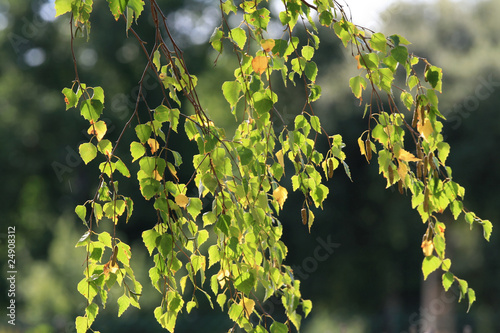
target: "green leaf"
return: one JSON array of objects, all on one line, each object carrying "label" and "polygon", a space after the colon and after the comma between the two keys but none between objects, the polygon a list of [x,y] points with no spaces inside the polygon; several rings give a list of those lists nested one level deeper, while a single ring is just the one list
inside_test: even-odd
[{"label": "green leaf", "polygon": [[362,93],[363,89],[365,89],[367,84],[365,79],[364,78],[360,76],[355,76],[357,77],[353,77],[349,80],[349,84],[353,93],[356,98],[361,98]]},{"label": "green leaf", "polygon": [[214,175],[210,173],[207,173],[203,175],[201,180],[203,185],[212,193],[215,193],[218,184],[217,180]]},{"label": "green leaf", "polygon": [[112,144],[110,140],[104,139],[106,140],[101,140],[97,145],[98,151],[107,156],[110,156],[113,150]]},{"label": "green leaf", "polygon": [[71,11],[72,9],[72,0],[55,0],[56,17]]},{"label": "green leaf", "polygon": [[79,153],[85,164],[87,164],[94,159],[97,155],[97,149],[94,144],[90,143],[84,143],[79,146]]},{"label": "green leaf", "polygon": [[260,8],[262,9],[257,10],[250,14],[245,14],[244,17],[246,21],[257,28],[259,28],[265,30],[267,29],[267,26],[270,20],[270,18],[269,14],[270,14],[269,10],[265,8]]},{"label": "green leaf", "polygon": [[186,303],[186,310],[188,314],[191,312],[192,308],[196,306],[196,302],[194,301],[190,301]]},{"label": "green leaf", "polygon": [[92,232],[88,231],[84,233],[78,241],[75,247],[86,246],[90,241],[90,237],[91,233]]},{"label": "green leaf", "polygon": [[239,98],[241,90],[241,86],[238,82],[232,81],[227,81],[223,83],[222,88],[223,94],[228,103],[230,104],[231,108],[234,108]]},{"label": "green leaf", "polygon": [[472,304],[473,304],[476,299],[475,292],[472,288],[468,288],[468,297],[469,303],[467,311],[468,313],[470,309]]},{"label": "green leaf", "polygon": [[242,146],[238,146],[237,149],[238,154],[240,158],[241,164],[244,166],[249,164],[253,159],[253,152],[252,150]]},{"label": "green leaf", "polygon": [[148,251],[150,256],[151,256],[153,251],[159,244],[159,239],[160,235],[157,231],[153,229],[148,229],[150,230],[145,230],[142,234],[142,238],[145,245]]},{"label": "green leaf", "polygon": [[[128,11],[127,12],[127,20],[130,21],[134,19],[135,18],[136,22],[142,12],[144,7],[144,3],[143,0],[128,0],[127,5],[127,9],[131,9],[132,12],[133,10],[133,14]],[[128,28],[130,28],[131,23],[128,23]]]},{"label": "green leaf", "polygon": [[443,274],[442,279],[442,283],[445,291],[448,291],[454,281],[454,276],[452,273],[448,272],[447,272]]},{"label": "green leaf", "polygon": [[72,89],[68,88],[64,88],[62,91],[65,97],[66,110],[70,109],[68,108],[76,107],[78,103],[78,98],[77,96]]},{"label": "green leaf", "polygon": [[442,92],[442,75],[443,77],[442,69],[438,67],[434,66],[430,66],[427,70],[425,74],[426,80],[431,84],[432,88],[436,89],[437,91]]},{"label": "green leaf", "polygon": [[128,178],[130,178],[130,172],[126,166],[123,162],[122,160],[118,160],[115,164],[116,169],[124,176]]},{"label": "green leaf", "polygon": [[245,30],[244,30],[241,28],[238,27],[230,30],[230,36],[240,49],[243,49],[246,43],[247,38]]},{"label": "green leaf", "polygon": [[437,269],[441,266],[441,260],[435,256],[431,255],[432,256],[425,257],[422,264],[422,269],[424,277],[424,281],[426,279],[428,275]]},{"label": "green leaf", "polygon": [[492,223],[488,220],[483,220],[479,223],[483,226],[483,231],[484,237],[488,242],[490,239],[493,227]]},{"label": "green leaf", "polygon": [[135,127],[135,129],[136,133],[141,143],[146,143],[149,138],[150,138],[152,130],[150,125],[148,124],[140,124]]},{"label": "green leaf", "polygon": [[313,102],[317,100],[321,97],[321,93],[322,91],[320,86],[318,85],[312,85],[310,88],[310,93],[309,98],[310,102]]},{"label": "green leaf", "polygon": [[217,295],[217,302],[221,308],[222,311],[224,311],[224,305],[226,301],[227,297],[225,294],[221,294]]},{"label": "green leaf", "polygon": [[263,115],[270,111],[273,105],[273,103],[271,99],[265,94],[261,92],[255,92],[252,97],[254,104],[255,109],[256,111],[259,115]]},{"label": "green leaf", "polygon": [[306,318],[312,309],[312,302],[309,300],[303,300],[302,303],[302,308],[304,312]]},{"label": "green leaf", "polygon": [[405,106],[408,110],[411,110],[412,107],[414,102],[413,96],[409,93],[405,91],[404,90],[401,94],[401,100]]},{"label": "green leaf", "polygon": [[98,238],[99,242],[100,242],[106,246],[110,248],[112,247],[112,240],[111,235],[107,232],[103,232],[99,234]]},{"label": "green leaf", "polygon": [[314,49],[312,46],[306,45],[302,47],[301,53],[303,58],[304,57],[306,61],[310,61],[314,55]]},{"label": "green leaf", "polygon": [[128,0],[108,0],[111,13],[112,13],[116,21],[117,20],[118,20],[121,14],[122,15],[125,11]]},{"label": "green leaf", "polygon": [[273,333],[288,333],[288,327],[284,324],[276,321],[271,325],[270,330],[270,332]]},{"label": "green leaf", "polygon": [[163,105],[159,105],[155,110],[154,118],[161,123],[166,121],[170,122],[170,125],[172,129],[176,132],[177,132],[178,123],[179,123],[180,112],[177,108],[173,109],[168,108]]},{"label": "green leaf", "polygon": [[461,201],[455,200],[450,203],[450,209],[453,214],[455,220],[457,220],[461,213],[463,208],[463,204]]},{"label": "green leaf", "polygon": [[130,305],[130,299],[124,293],[122,296],[118,298],[117,302],[118,306],[118,316],[119,318]]},{"label": "green leaf", "polygon": [[243,314],[243,306],[240,305],[236,303],[233,303],[230,307],[228,311],[228,314],[231,320],[237,322],[239,319]]},{"label": "green leaf", "polygon": [[468,289],[468,285],[467,281],[460,279],[456,279],[458,280],[461,293],[460,294],[460,301],[465,294],[466,294]]},{"label": "green leaf", "polygon": [[172,236],[169,234],[162,234],[159,243],[158,250],[164,259],[167,259],[168,255],[172,250],[172,246],[173,242]]},{"label": "green leaf", "polygon": [[376,33],[372,35],[370,39],[370,44],[373,49],[377,51],[384,52],[385,54],[386,50],[386,47],[387,43],[386,38],[382,33]]},{"label": "green leaf", "polygon": [[405,65],[406,62],[408,57],[408,51],[406,47],[404,46],[397,46],[391,50],[391,54],[397,61],[403,65]]},{"label": "green leaf", "polygon": [[146,149],[141,143],[133,141],[130,145],[130,149],[131,155],[133,159],[132,162],[133,162],[140,158],[145,154],[146,150]]},{"label": "green leaf", "polygon": [[396,35],[392,35],[389,37],[393,42],[395,47],[399,46],[399,44],[402,44],[407,45],[411,44],[409,41],[400,35],[394,34]]},{"label": "green leaf", "polygon": [[227,0],[223,2],[222,1],[221,7],[224,12],[226,15],[230,13],[229,12],[233,11],[236,15],[237,11],[237,7],[234,4],[233,0]]},{"label": "green leaf", "polygon": [[86,333],[89,327],[88,322],[88,317],[78,316],[75,321],[75,325],[76,327],[77,333]]},{"label": "green leaf", "polygon": [[75,209],[75,212],[80,219],[85,223],[86,211],[86,207],[82,205],[77,205]]},{"label": "green leaf", "polygon": [[187,210],[188,212],[192,217],[195,221],[196,218],[200,213],[203,207],[202,206],[202,201],[198,198],[194,197],[190,197],[192,198],[189,198],[189,202],[187,206]]},{"label": "green leaf", "polygon": [[247,296],[251,293],[250,292],[254,287],[255,282],[255,278],[253,274],[250,272],[243,272],[243,273],[236,277],[235,281],[234,283],[236,288],[241,291]]},{"label": "green leaf", "polygon": [[326,11],[322,11],[319,17],[319,21],[321,25],[325,26],[329,26],[332,24],[333,20],[333,16],[330,12]]},{"label": "green leaf", "polygon": [[102,102],[96,99],[87,99],[82,102],[81,107],[81,114],[86,120],[90,121],[97,122],[101,114],[102,114],[103,106]]},{"label": "green leaf", "polygon": [[321,133],[321,126],[319,117],[315,116],[312,116],[310,120],[310,123],[312,127],[317,133]]},{"label": "green leaf", "polygon": [[[220,27],[217,27],[214,31],[209,41],[214,49],[220,53],[223,51],[223,44],[221,40],[222,39],[224,35],[223,31],[220,30]],[[225,1],[228,2],[230,1]]]},{"label": "green leaf", "polygon": [[304,71],[306,76],[310,81],[315,82],[318,73],[318,69],[316,63],[311,61],[312,62],[307,62]]}]

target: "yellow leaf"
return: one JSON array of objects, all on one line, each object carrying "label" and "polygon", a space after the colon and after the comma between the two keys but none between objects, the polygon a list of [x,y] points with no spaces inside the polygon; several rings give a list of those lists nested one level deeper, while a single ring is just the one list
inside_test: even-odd
[{"label": "yellow leaf", "polygon": [[266,39],[261,41],[261,46],[264,50],[265,52],[269,52],[274,48],[275,44],[275,43],[274,39]]},{"label": "yellow leaf", "polygon": [[288,193],[285,187],[280,186],[273,191],[273,196],[278,202],[281,209],[283,209],[284,202],[286,201]]},{"label": "yellow leaf", "polygon": [[96,135],[97,140],[100,141],[104,136],[107,130],[107,126],[105,122],[103,121],[99,121],[96,123],[93,122],[95,121],[91,121],[91,125],[88,130],[87,133],[90,135]]},{"label": "yellow leaf", "polygon": [[284,161],[283,152],[282,150],[278,150],[280,151],[276,152],[276,156],[278,160],[278,163],[282,166],[283,170],[285,168]]},{"label": "yellow leaf", "polygon": [[426,256],[427,257],[432,255],[434,249],[434,245],[432,240],[424,240],[421,245],[424,256]]},{"label": "yellow leaf", "polygon": [[188,205],[189,201],[189,199],[186,195],[182,194],[180,194],[176,196],[175,199],[176,204],[181,207],[184,208]]},{"label": "yellow leaf", "polygon": [[433,130],[432,124],[428,118],[424,118],[423,123],[422,125],[422,120],[419,119],[417,126],[417,129],[418,131],[426,141],[428,141],[428,137],[432,134]]},{"label": "yellow leaf", "polygon": [[223,270],[221,269],[218,274],[217,277],[217,279],[220,285],[221,289],[223,289],[225,285],[227,277],[228,279],[230,275],[230,272],[226,269]]},{"label": "yellow leaf", "polygon": [[240,301],[239,305],[243,307],[245,314],[245,315],[248,319],[253,312],[255,305],[255,301],[249,298],[243,297],[242,298]]},{"label": "yellow leaf", "polygon": [[158,181],[161,181],[163,178],[159,173],[157,170],[154,170],[153,174],[155,179]]},{"label": "yellow leaf", "polygon": [[359,69],[363,68],[363,67],[360,62],[360,56],[359,54],[355,56],[355,59],[357,60],[358,66],[357,64],[357,69]]},{"label": "yellow leaf", "polygon": [[406,175],[408,171],[407,165],[404,163],[399,162],[398,170],[397,171],[399,176],[402,181],[404,181]]},{"label": "yellow leaf", "polygon": [[177,176],[177,172],[174,166],[169,162],[167,162],[167,166],[170,172],[174,178],[178,181],[179,181],[178,177]]},{"label": "yellow leaf", "polygon": [[151,153],[155,154],[154,153],[159,149],[159,144],[156,139],[150,138],[149,138],[147,142],[149,145],[151,149]]},{"label": "yellow leaf", "polygon": [[399,152],[397,158],[401,160],[401,161],[412,162],[417,162],[421,160],[402,148],[398,150],[400,151]]},{"label": "yellow leaf", "polygon": [[358,143],[361,153],[361,155],[366,155],[365,144],[363,140],[362,140],[360,136],[358,139]]},{"label": "yellow leaf", "polygon": [[268,65],[268,58],[264,56],[256,56],[252,61],[252,67],[254,71],[260,75],[261,74],[267,69]]}]

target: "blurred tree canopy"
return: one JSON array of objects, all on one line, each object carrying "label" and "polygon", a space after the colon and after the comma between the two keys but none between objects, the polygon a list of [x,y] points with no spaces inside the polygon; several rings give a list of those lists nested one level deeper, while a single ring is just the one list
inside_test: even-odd
[{"label": "blurred tree canopy", "polygon": [[[81,252],[73,246],[84,230],[74,214],[74,207],[92,196],[97,185],[97,164],[86,168],[78,153],[78,145],[89,140],[86,121],[73,112],[63,112],[64,106],[60,91],[74,79],[67,17],[55,19],[52,1],[0,1],[0,142],[3,188],[0,201],[2,227],[15,224],[17,236],[18,284],[18,329],[29,332],[75,332],[74,317],[81,314],[87,304],[75,288],[85,263]],[[406,332],[417,324],[439,314],[420,308],[422,255],[414,249],[420,245],[426,227],[418,224],[419,214],[408,209],[408,199],[391,189],[382,192],[385,182],[359,152],[356,140],[366,125],[360,108],[347,83],[355,67],[348,51],[320,27],[321,45],[313,58],[321,70],[317,80],[323,88],[323,95],[314,109],[328,133],[342,132],[348,162],[354,182],[339,174],[329,185],[330,196],[322,211],[315,212],[317,222],[307,236],[296,212],[282,211],[279,219],[286,222],[283,239],[288,248],[287,264],[303,274],[302,295],[314,302],[315,309],[303,325],[304,332],[337,331],[343,327],[352,332]],[[444,93],[440,98],[440,110],[446,118],[444,133],[452,148],[448,163],[454,167],[454,178],[467,189],[466,204],[481,215],[497,222],[499,213],[496,204],[500,198],[497,190],[499,157],[494,150],[499,139],[498,98],[497,89],[500,84],[497,35],[499,4],[493,0],[462,6],[448,0],[433,4],[398,4],[388,9],[381,31],[385,34],[401,34],[412,42],[409,51],[427,58],[444,70]],[[132,114],[137,93],[137,80],[146,64],[137,43],[125,35],[125,23],[111,20],[107,2],[95,1],[91,29],[113,33],[93,33],[88,41],[84,38],[75,39],[79,73],[89,85],[101,84],[106,94],[104,117],[107,121],[110,140],[117,140],[123,122]],[[234,122],[218,110],[228,107],[225,99],[213,93],[213,88],[232,78],[231,58],[220,58],[214,70],[217,55],[207,42],[218,23],[218,2],[191,0],[187,1],[161,1],[162,8],[168,8],[167,21],[190,69],[199,79],[198,91],[211,118],[220,126],[235,130]],[[478,300],[467,315],[464,302],[457,305],[452,317],[458,331],[469,325],[474,331],[495,332],[500,329],[497,319],[499,287],[493,278],[499,273],[498,240],[494,233],[489,244],[481,241],[482,231],[476,226],[470,234],[465,223],[448,225],[449,239],[448,253],[454,261],[454,270],[475,288]],[[126,317],[116,318],[117,307],[111,302],[99,315],[96,324],[100,331],[162,331],[152,314],[159,297],[149,282],[146,248],[140,251],[142,226],[153,227],[156,219],[137,196],[133,218],[142,223],[121,226],[118,237],[137,247],[132,259],[136,275],[144,287],[140,310],[129,309]],[[224,314],[201,307],[179,317],[177,332],[196,331],[202,324],[206,332],[222,332],[231,323]],[[290,95],[280,98],[279,110],[285,110],[281,118],[273,119],[277,128],[293,123],[302,86],[284,88],[276,84],[276,90]],[[325,261],[314,259],[316,248],[328,240],[340,245]],[[302,198],[290,192],[287,204],[299,207]],[[120,191],[132,192],[136,185],[122,182]],[[194,149],[180,135],[177,139],[187,152]],[[139,24],[137,32],[153,31],[153,25]],[[151,77],[151,97],[159,103],[161,98],[155,95]],[[0,330],[12,330],[3,320]],[[266,307],[277,307],[271,298]],[[2,306],[9,300],[2,294]],[[8,283],[2,279],[2,291]],[[2,257],[3,271],[8,271]]]}]

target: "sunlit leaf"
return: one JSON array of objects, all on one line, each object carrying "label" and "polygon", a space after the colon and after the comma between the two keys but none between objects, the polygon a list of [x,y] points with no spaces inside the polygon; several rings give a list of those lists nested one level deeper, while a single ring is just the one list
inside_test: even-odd
[{"label": "sunlit leaf", "polygon": [[118,316],[119,318],[130,305],[130,302],[129,297],[127,297],[124,293],[123,295],[119,297],[117,301],[118,307]]},{"label": "sunlit leaf", "polygon": [[245,30],[244,30],[241,28],[238,27],[230,30],[230,35],[233,40],[237,45],[240,49],[243,49],[246,43],[247,38]]},{"label": "sunlit leaf", "polygon": [[232,81],[227,81],[223,83],[222,88],[223,94],[225,98],[232,108],[235,106],[238,101],[240,94],[241,90],[241,86],[238,82]]},{"label": "sunlit leaf", "polygon": [[283,208],[284,202],[286,201],[288,194],[288,192],[285,187],[279,186],[273,191],[273,197],[277,200],[279,205],[282,210]]},{"label": "sunlit leaf", "polygon": [[261,74],[267,69],[268,65],[268,58],[265,56],[257,56],[253,58],[252,63],[252,67],[255,72],[260,75]]},{"label": "sunlit leaf", "polygon": [[441,260],[438,258],[432,255],[425,257],[422,264],[422,271],[424,276],[424,280],[427,279],[428,275],[438,269],[441,265]]},{"label": "sunlit leaf", "polygon": [[185,195],[184,194],[180,194],[176,196],[175,199],[176,204],[185,209],[189,202],[189,198]]},{"label": "sunlit leaf", "polygon": [[423,122],[423,124],[421,120],[419,120],[417,125],[417,129],[424,139],[427,141],[434,130],[432,126],[431,121],[427,118],[425,118]]},{"label": "sunlit leaf", "polygon": [[363,89],[367,88],[366,87],[366,81],[363,77],[359,76],[355,76],[357,77],[353,77],[349,80],[349,84],[353,93],[356,98],[360,99],[362,94]]},{"label": "sunlit leaf", "polygon": [[399,151],[397,158],[403,161],[410,162],[416,162],[421,160],[402,148],[400,148]]},{"label": "sunlit leaf", "polygon": [[79,146],[79,152],[81,157],[85,164],[87,164],[94,159],[97,155],[97,149],[95,145],[89,142],[90,143],[84,143]]},{"label": "sunlit leaf", "polygon": [[273,39],[264,39],[266,40],[262,40],[260,44],[261,44],[261,46],[265,52],[269,52],[274,49],[275,44],[275,40]]},{"label": "sunlit leaf", "polygon": [[255,301],[249,298],[243,297],[242,297],[240,301],[239,305],[243,308],[244,314],[248,319],[252,313],[253,313],[255,305]]}]

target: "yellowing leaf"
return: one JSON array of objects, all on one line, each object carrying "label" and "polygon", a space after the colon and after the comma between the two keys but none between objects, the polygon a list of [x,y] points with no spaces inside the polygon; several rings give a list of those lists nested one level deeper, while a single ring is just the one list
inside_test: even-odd
[{"label": "yellowing leaf", "polygon": [[151,149],[151,153],[155,154],[154,153],[159,149],[159,144],[156,139],[150,138],[147,141]]},{"label": "yellowing leaf", "polygon": [[176,204],[183,208],[184,208],[188,205],[189,201],[189,199],[186,195],[182,194],[180,194],[176,196],[175,199]]},{"label": "yellowing leaf", "polygon": [[156,169],[155,171],[154,169],[153,173],[154,177],[157,181],[161,181],[163,178]]},{"label": "yellowing leaf", "polygon": [[242,298],[239,304],[239,305],[243,307],[245,314],[246,317],[249,318],[251,314],[252,314],[255,306],[255,301],[249,298],[243,297]]},{"label": "yellowing leaf", "polygon": [[408,171],[407,165],[404,163],[399,163],[398,169],[397,171],[399,176],[402,181],[404,181],[406,175]]},{"label": "yellowing leaf", "polygon": [[104,136],[107,130],[107,126],[105,122],[103,121],[99,121],[96,123],[95,123],[92,121],[90,126],[87,132],[90,135],[96,135],[97,140],[100,141]]},{"label": "yellowing leaf", "polygon": [[360,62],[360,56],[359,54],[355,56],[355,59],[357,60],[358,66],[357,64],[357,69],[359,69],[363,68],[363,67]]},{"label": "yellowing leaf", "polygon": [[264,50],[265,52],[269,52],[274,48],[275,44],[275,43],[274,39],[266,39],[261,41],[261,46]]},{"label": "yellowing leaf", "polygon": [[358,139],[358,144],[360,149],[361,155],[366,155],[365,144],[363,140],[362,140],[360,136]]},{"label": "yellowing leaf", "polygon": [[277,200],[279,205],[282,210],[283,208],[284,202],[286,201],[288,194],[288,193],[285,187],[280,186],[273,191],[273,197]]},{"label": "yellowing leaf", "polygon": [[432,240],[424,240],[421,245],[424,256],[428,257],[432,255],[434,249],[434,245]]},{"label": "yellowing leaf", "polygon": [[[398,150],[400,151],[399,152],[397,158],[403,161],[410,162],[416,162],[421,160],[412,154],[402,148]],[[398,171],[399,173],[399,170]]]},{"label": "yellowing leaf", "polygon": [[428,141],[428,137],[432,134],[433,130],[432,124],[428,118],[425,118],[422,125],[422,121],[419,119],[417,126],[417,129],[418,131],[426,141]]},{"label": "yellowing leaf", "polygon": [[221,289],[223,289],[225,285],[227,277],[228,279],[230,275],[230,272],[226,269],[222,270],[220,270],[217,276],[217,279],[220,285]]},{"label": "yellowing leaf", "polygon": [[283,152],[282,150],[278,150],[280,151],[276,152],[276,156],[278,160],[278,163],[282,166],[283,170],[285,168],[284,161]]},{"label": "yellowing leaf", "polygon": [[267,69],[268,65],[268,58],[264,56],[256,56],[252,61],[252,67],[254,71],[260,75],[261,74]]}]

